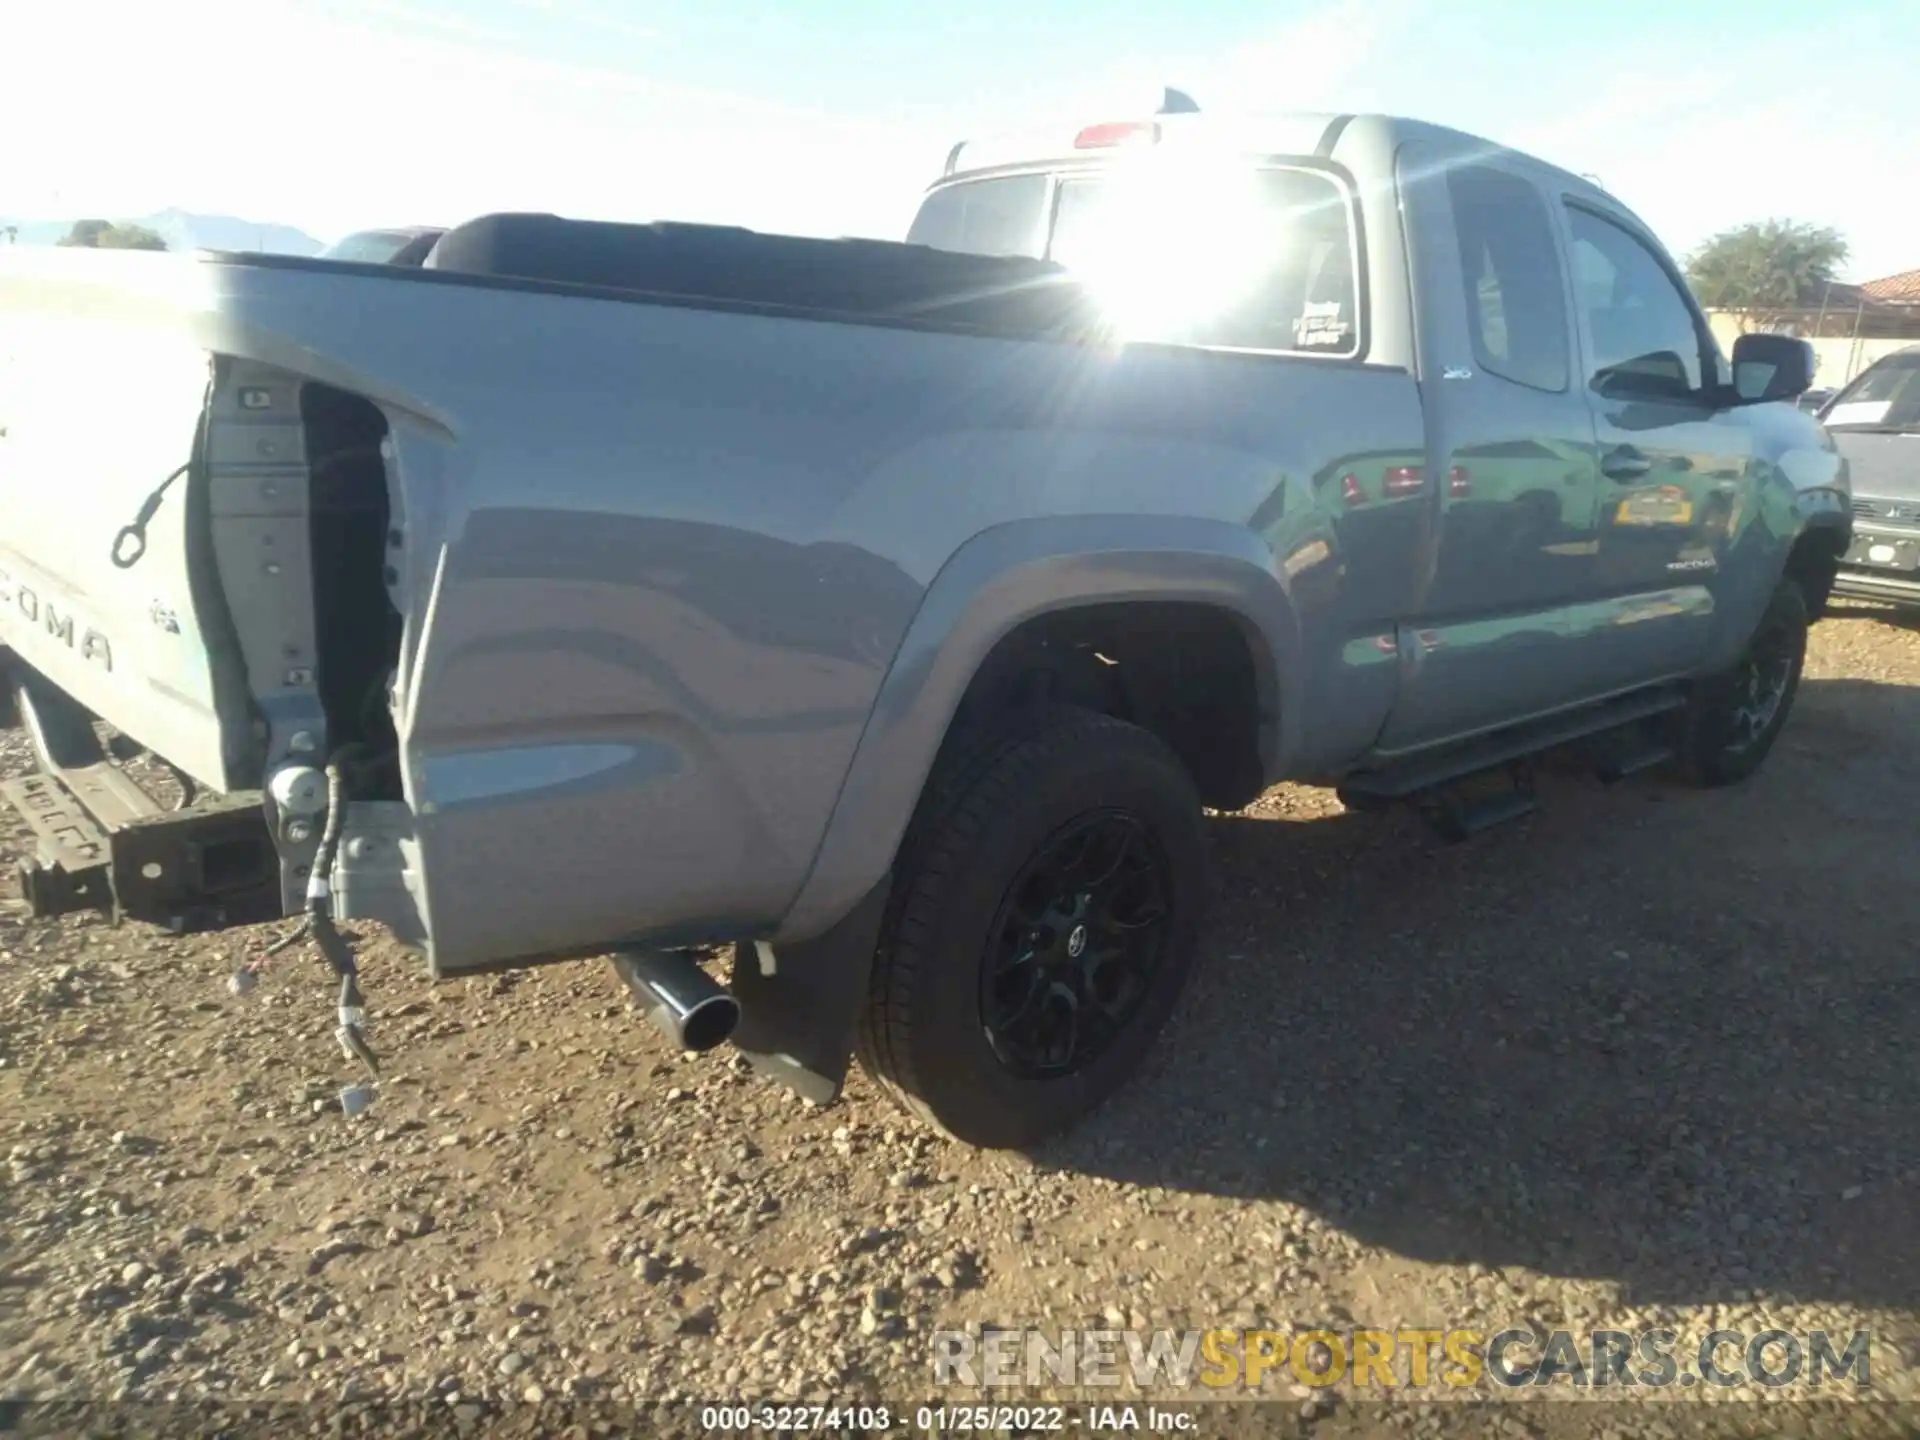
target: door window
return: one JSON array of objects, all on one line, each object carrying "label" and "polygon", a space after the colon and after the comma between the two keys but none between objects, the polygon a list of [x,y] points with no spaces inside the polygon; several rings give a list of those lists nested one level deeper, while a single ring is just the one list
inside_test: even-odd
[{"label": "door window", "polygon": [[1469,329],[1478,368],[1531,388],[1552,392],[1565,391],[1569,372],[1565,292],[1559,253],[1548,210],[1535,187],[1518,176],[1481,164],[1449,168],[1447,181],[1459,246]]},{"label": "door window", "polygon": [[1584,319],[1593,350],[1594,369],[1587,382],[1597,392],[1612,398],[1696,399],[1703,390],[1702,346],[1694,314],[1671,274],[1644,242],[1623,228],[1583,208],[1570,205],[1571,255],[1577,305]]}]

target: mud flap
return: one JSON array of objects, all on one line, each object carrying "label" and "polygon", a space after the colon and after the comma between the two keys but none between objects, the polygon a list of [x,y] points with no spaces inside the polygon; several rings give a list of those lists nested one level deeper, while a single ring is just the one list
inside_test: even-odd
[{"label": "mud flap", "polygon": [[742,1009],[733,1042],[758,1071],[817,1104],[829,1104],[839,1096],[851,1059],[858,1008],[864,1000],[891,884],[890,875],[874,888],[838,923],[812,940],[777,947],[774,974],[765,974],[758,947],[745,942],[736,947],[731,989]]}]

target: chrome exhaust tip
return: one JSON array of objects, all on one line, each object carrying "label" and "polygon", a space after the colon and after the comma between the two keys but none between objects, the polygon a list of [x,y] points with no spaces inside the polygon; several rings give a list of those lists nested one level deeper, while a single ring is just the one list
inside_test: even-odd
[{"label": "chrome exhaust tip", "polygon": [[742,1014],[737,1000],[685,952],[631,949],[613,953],[613,967],[644,1009],[648,1020],[682,1051],[705,1052],[722,1044],[732,1036]]}]

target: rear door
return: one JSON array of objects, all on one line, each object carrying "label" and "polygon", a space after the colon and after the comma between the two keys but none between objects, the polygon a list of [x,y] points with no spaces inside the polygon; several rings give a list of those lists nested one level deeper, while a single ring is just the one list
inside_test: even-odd
[{"label": "rear door", "polygon": [[1739,412],[1718,408],[1720,358],[1703,319],[1662,251],[1624,218],[1580,202],[1568,202],[1565,211],[1583,349],[1583,389],[1594,416],[1603,481],[1596,582],[1601,593],[1626,606],[1592,654],[1616,683],[1626,685],[1685,673],[1700,661],[1713,637],[1713,608],[1728,544],[1753,502],[1754,436]]},{"label": "rear door", "polygon": [[1408,236],[1420,298],[1422,386],[1430,437],[1420,488],[1434,525],[1423,572],[1402,629],[1402,696],[1382,736],[1383,749],[1398,750],[1435,742],[1584,698],[1587,687],[1577,661],[1583,621],[1577,607],[1592,594],[1597,477],[1592,416],[1578,390],[1570,297],[1550,199],[1519,160],[1493,156],[1464,164],[1446,149],[1423,143],[1404,147],[1399,165]]}]

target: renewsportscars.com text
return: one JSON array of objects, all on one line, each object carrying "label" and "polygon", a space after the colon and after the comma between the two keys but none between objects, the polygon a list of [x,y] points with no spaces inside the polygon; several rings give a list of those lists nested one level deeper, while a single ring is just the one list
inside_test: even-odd
[{"label": "renewsportscars.com text", "polygon": [[1537,1332],[1528,1326],[1503,1329],[1185,1330],[989,1331],[977,1338],[964,1332],[936,1331],[931,1338],[934,1382],[952,1387],[1133,1386],[1143,1391],[1258,1390],[1265,1384],[1466,1390],[1483,1387],[1670,1388],[1758,1386],[1862,1391],[1871,1387],[1871,1332],[1712,1331],[1694,1341],[1665,1329]]}]

